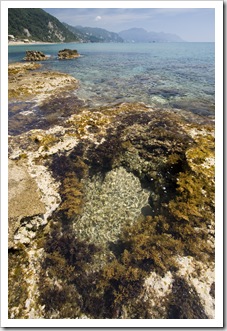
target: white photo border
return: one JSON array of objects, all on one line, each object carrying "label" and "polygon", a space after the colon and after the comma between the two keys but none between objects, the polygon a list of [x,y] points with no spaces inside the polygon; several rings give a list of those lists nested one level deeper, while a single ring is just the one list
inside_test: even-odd
[{"label": "white photo border", "polygon": [[[223,26],[223,1],[214,1],[31,1],[1,1],[1,326],[6,327],[95,327],[134,327],[201,327],[223,327],[223,206],[223,116],[224,112],[223,107]],[[135,319],[131,320],[124,320],[76,319],[72,320],[68,319],[8,319],[8,281],[7,277],[8,271],[7,255],[8,249],[8,155],[8,62],[8,33],[8,8],[214,8],[215,10],[215,143],[215,221],[216,225],[215,238],[215,274],[218,286],[216,286],[216,310],[215,319],[202,320],[139,320]]]}]

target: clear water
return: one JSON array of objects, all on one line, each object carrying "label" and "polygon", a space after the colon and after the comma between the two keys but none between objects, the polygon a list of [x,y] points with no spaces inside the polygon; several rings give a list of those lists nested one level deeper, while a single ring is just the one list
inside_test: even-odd
[{"label": "clear water", "polygon": [[[47,69],[60,71],[71,75],[80,80],[80,88],[74,93],[80,98],[84,99],[86,103],[92,107],[99,105],[113,104],[121,102],[143,102],[153,106],[184,109],[203,115],[214,115],[215,74],[214,59],[214,43],[148,43],[144,44],[110,43],[102,44],[90,43],[86,44],[71,43],[67,44],[35,45],[9,46],[9,62],[22,61],[26,50],[39,50],[52,57],[45,63],[41,70]],[[76,49],[83,56],[73,60],[57,60],[58,51],[65,48]]]}]

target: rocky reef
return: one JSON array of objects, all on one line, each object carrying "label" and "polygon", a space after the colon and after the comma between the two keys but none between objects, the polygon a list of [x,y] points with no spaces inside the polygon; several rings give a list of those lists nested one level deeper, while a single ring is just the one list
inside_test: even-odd
[{"label": "rocky reef", "polygon": [[71,59],[78,58],[80,56],[77,50],[65,49],[64,50],[60,50],[58,53],[58,59],[62,60],[63,59]]},{"label": "rocky reef", "polygon": [[35,99],[36,100],[42,101],[51,96],[67,91],[74,89],[78,86],[78,80],[77,80],[69,75],[63,73],[57,72],[39,70],[43,66],[40,64],[34,63],[14,63],[9,65],[8,70],[8,82],[9,80],[8,96],[10,101],[26,100],[26,101]]},{"label": "rocky reef", "polygon": [[[9,318],[68,318],[167,319],[201,319],[214,318],[215,309],[214,286],[214,241],[215,235],[214,204],[214,123],[212,119],[180,110],[153,109],[141,103],[124,103],[92,109],[79,104],[76,96],[57,94],[57,86],[41,103],[56,112],[74,104],[73,111],[61,119],[61,123],[56,119],[46,128],[37,128],[9,137],[9,267]],[[27,70],[21,78],[31,77]],[[13,83],[9,75],[9,90]],[[14,98],[21,99],[18,92]],[[13,76],[17,81],[17,73]]]},{"label": "rocky reef", "polygon": [[26,61],[43,61],[48,59],[48,58],[43,52],[39,51],[28,50],[27,52],[26,50],[26,55],[24,59]]}]

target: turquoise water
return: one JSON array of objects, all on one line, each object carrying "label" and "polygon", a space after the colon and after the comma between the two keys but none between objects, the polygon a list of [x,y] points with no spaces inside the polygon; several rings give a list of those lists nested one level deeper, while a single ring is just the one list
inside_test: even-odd
[{"label": "turquoise water", "polygon": [[[45,62],[41,70],[47,69],[60,71],[71,75],[80,80],[80,88],[74,93],[91,107],[122,102],[143,102],[150,105],[165,108],[175,108],[188,110],[206,116],[214,116],[215,78],[214,55],[214,43],[134,43],[129,44],[125,43],[91,43],[85,44],[72,43],[68,44],[34,45],[9,46],[9,63],[23,60],[26,50],[39,50],[52,57]],[[77,49],[82,56],[73,60],[57,60],[58,51],[65,48]]]}]

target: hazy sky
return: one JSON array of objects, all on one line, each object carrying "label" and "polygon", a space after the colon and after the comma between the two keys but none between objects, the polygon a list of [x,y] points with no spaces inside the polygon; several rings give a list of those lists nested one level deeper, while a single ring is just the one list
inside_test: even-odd
[{"label": "hazy sky", "polygon": [[171,8],[147,8],[135,9],[131,8],[125,9],[103,9],[75,8],[71,9],[69,8],[47,9],[43,9],[61,21],[73,26],[79,25],[93,27],[98,27],[106,29],[113,32],[117,32],[134,27],[143,28],[149,31],[173,33],[178,35],[186,41],[214,41],[215,37],[214,27],[215,25],[214,20],[215,10],[211,9],[181,8],[177,9]]}]

